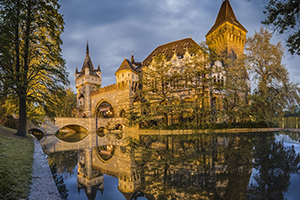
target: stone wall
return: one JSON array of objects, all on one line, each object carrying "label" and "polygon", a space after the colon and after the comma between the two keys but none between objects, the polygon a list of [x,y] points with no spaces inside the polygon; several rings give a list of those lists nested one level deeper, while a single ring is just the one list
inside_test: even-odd
[{"label": "stone wall", "polygon": [[95,91],[91,94],[91,99],[92,117],[96,116],[96,111],[98,107],[101,103],[105,101],[109,103],[110,103],[114,110],[114,117],[116,118],[120,117],[120,114],[122,110],[128,111],[130,107],[131,101],[131,97],[133,96],[133,92],[130,87],[126,84],[124,86],[122,85],[114,85],[107,86],[99,89]]}]

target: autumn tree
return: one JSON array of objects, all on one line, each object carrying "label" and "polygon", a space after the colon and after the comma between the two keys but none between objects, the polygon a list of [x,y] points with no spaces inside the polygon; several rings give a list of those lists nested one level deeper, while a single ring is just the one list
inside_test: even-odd
[{"label": "autumn tree", "polygon": [[57,96],[57,99],[52,103],[56,104],[52,106],[53,111],[54,109],[55,117],[75,117],[76,113],[76,108],[77,102],[76,95],[73,91],[71,87],[68,87],[64,89],[65,91],[65,95],[62,97]]},{"label": "autumn tree", "polygon": [[246,43],[247,65],[248,69],[252,76],[253,83],[255,83],[252,98],[252,112],[255,119],[259,121],[270,121],[275,115],[283,112],[283,109],[290,105],[295,104],[299,102],[299,89],[297,84],[290,83],[287,70],[282,62],[283,55],[284,55],[281,43],[271,44],[271,38],[272,34],[262,27],[259,32],[255,32],[254,36],[248,38]]},{"label": "autumn tree", "polygon": [[28,115],[27,111],[29,106],[37,107],[46,112],[49,117],[55,116],[51,106],[53,106],[54,96],[63,96],[64,88],[68,83],[67,74],[61,54],[61,50],[60,46],[62,42],[60,38],[64,28],[64,23],[63,18],[59,11],[60,6],[57,0],[0,0],[0,36],[0,44],[1,42],[0,53],[1,81],[3,87],[2,94],[17,99],[19,119],[19,123],[17,135],[21,136],[25,136],[26,130],[26,122]]},{"label": "autumn tree", "polygon": [[220,87],[223,95],[222,103],[223,107],[221,112],[225,118],[224,120],[229,122],[229,124],[237,122],[245,121],[249,121],[249,104],[250,86],[250,82],[247,71],[245,65],[245,56],[242,52],[237,57],[233,51],[227,56],[223,58],[223,68],[226,80],[224,86]]},{"label": "autumn tree", "polygon": [[218,82],[214,82],[211,76],[212,73],[216,73],[220,72],[219,66],[214,65],[216,60],[210,58],[209,51],[208,47],[204,43],[200,43],[200,44],[191,48],[189,54],[192,55],[186,62],[185,66],[184,75],[186,78],[186,84],[185,82],[186,87],[191,93],[192,100],[187,106],[194,120],[194,124],[201,125],[205,122],[210,120],[211,116],[211,106],[209,103],[212,90],[214,90],[213,86]]},{"label": "autumn tree", "polygon": [[167,58],[162,54],[158,54],[160,55],[155,56],[149,66],[143,68],[142,77],[141,83],[143,88],[140,92],[143,99],[142,104],[142,114],[145,114],[149,116],[162,116],[166,125],[168,125],[169,118],[168,117],[171,110],[172,103],[175,97],[172,96],[172,89],[170,86],[174,77],[172,76],[172,72],[170,71],[171,67],[170,63],[167,62]]}]

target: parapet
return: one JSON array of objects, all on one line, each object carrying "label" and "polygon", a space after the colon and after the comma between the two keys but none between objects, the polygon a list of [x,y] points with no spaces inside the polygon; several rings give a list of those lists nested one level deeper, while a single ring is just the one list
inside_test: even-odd
[{"label": "parapet", "polygon": [[117,86],[116,84],[112,84],[112,85],[105,86],[91,92],[91,96],[106,92],[111,91],[117,90]]}]

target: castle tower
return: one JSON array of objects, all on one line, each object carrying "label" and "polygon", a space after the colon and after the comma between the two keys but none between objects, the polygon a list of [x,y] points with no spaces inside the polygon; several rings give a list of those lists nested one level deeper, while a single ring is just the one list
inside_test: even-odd
[{"label": "castle tower", "polygon": [[222,4],[215,22],[212,27],[206,35],[206,39],[207,45],[219,55],[224,54],[228,54],[234,52],[237,56],[243,52],[246,39],[246,35],[247,31],[237,19],[231,6],[229,0],[224,0]]},{"label": "castle tower", "polygon": [[101,72],[100,65],[98,65],[98,69],[96,71],[94,68],[89,53],[89,47],[87,43],[86,51],[86,55],[82,68],[80,72],[79,73],[77,68],[76,67],[75,78],[75,84],[77,91],[77,117],[91,117],[91,100],[90,95],[92,91],[100,87],[101,87]]},{"label": "castle tower", "polygon": [[116,77],[116,82],[118,86],[119,87],[123,87],[128,86],[132,87],[133,84],[137,83],[139,79],[139,75],[137,71],[135,65],[134,58],[132,55],[131,62],[125,58],[122,63],[118,69],[115,73]]}]

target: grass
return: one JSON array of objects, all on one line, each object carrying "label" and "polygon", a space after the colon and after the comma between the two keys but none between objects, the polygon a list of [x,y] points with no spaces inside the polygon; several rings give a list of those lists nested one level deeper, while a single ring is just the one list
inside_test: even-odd
[{"label": "grass", "polygon": [[15,136],[16,130],[5,127],[0,125],[0,199],[14,200],[15,199],[27,199],[30,191],[31,178],[32,166],[33,162],[34,142],[30,136],[24,138]]}]

